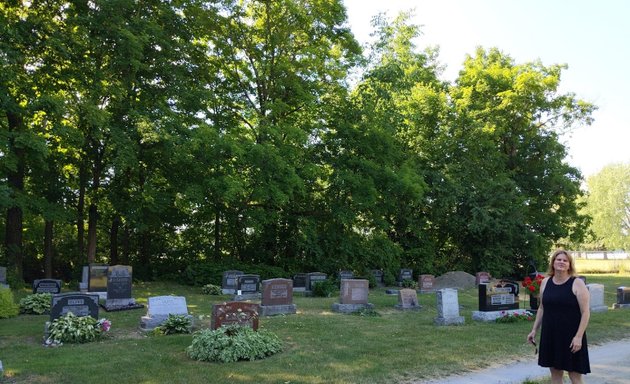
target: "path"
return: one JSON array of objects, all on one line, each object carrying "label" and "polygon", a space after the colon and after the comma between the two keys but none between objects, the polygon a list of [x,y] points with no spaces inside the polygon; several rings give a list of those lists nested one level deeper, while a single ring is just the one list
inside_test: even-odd
[{"label": "path", "polygon": [[[600,345],[589,345],[589,354],[592,372],[584,377],[585,384],[630,384],[630,339],[624,339],[619,341],[611,342]],[[451,376],[431,381],[418,381],[413,384],[470,384],[474,383],[495,384],[520,384],[529,379],[541,379],[549,376],[548,368],[542,368],[537,365],[537,357],[532,356],[532,360],[513,363],[503,366],[481,370],[463,375]],[[565,374],[565,383],[570,382]]]}]

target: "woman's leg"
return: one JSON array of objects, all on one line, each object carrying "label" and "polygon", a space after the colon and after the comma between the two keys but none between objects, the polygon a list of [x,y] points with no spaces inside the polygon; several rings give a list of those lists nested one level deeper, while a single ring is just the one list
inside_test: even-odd
[{"label": "woman's leg", "polygon": [[563,370],[559,370],[551,367],[550,369],[551,377],[551,383],[554,384],[562,384],[563,382],[563,378],[564,372]]},{"label": "woman's leg", "polygon": [[572,384],[583,384],[582,375],[581,373],[575,372],[568,372],[568,374]]}]

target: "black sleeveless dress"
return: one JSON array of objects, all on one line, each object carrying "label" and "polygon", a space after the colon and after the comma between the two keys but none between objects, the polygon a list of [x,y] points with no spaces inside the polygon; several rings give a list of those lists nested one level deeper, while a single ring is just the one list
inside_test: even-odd
[{"label": "black sleeveless dress", "polygon": [[577,331],[581,318],[581,314],[577,298],[572,291],[572,287],[575,277],[571,277],[564,284],[556,285],[551,277],[548,281],[543,294],[543,314],[538,364],[543,367],[551,367],[561,370],[576,372],[584,374],[591,372],[588,353],[586,332],[582,339],[582,347],[578,352],[572,353],[570,349],[571,342]]}]

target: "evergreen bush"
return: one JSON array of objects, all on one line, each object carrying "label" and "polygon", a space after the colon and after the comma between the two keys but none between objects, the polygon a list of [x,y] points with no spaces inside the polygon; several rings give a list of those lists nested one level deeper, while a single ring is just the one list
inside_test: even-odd
[{"label": "evergreen bush", "polygon": [[0,319],[4,318],[8,318],[17,316],[19,312],[19,307],[15,303],[13,293],[10,288],[0,288]]}]

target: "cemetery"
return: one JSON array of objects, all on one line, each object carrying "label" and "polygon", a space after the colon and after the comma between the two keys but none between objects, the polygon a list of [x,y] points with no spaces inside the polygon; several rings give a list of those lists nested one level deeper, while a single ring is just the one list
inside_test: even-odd
[{"label": "cemetery", "polygon": [[[233,292],[217,296],[205,295],[197,288],[168,283],[133,282],[133,296],[143,309],[107,312],[102,294],[71,291],[63,284],[60,293],[53,295],[51,312],[45,315],[26,315],[0,320],[0,354],[6,375],[39,375],[61,383],[71,383],[86,377],[79,372],[69,373],[48,357],[49,349],[42,346],[43,325],[68,313],[92,318],[94,324],[106,317],[111,329],[96,343],[87,343],[84,348],[95,348],[111,355],[114,364],[126,367],[124,372],[110,371],[104,382],[121,382],[132,376],[141,381],[146,373],[135,365],[147,366],[158,371],[161,377],[171,377],[171,371],[179,371],[177,379],[197,380],[194,371],[213,373],[217,383],[229,382],[231,359],[214,349],[210,356],[199,352],[199,346],[218,336],[209,333],[244,327],[266,338],[272,358],[248,369],[250,377],[243,382],[266,383],[265,372],[272,370],[277,377],[289,378],[296,373],[313,376],[312,383],[323,381],[349,384],[362,380],[380,383],[401,372],[419,377],[436,374],[434,370],[424,372],[404,357],[411,353],[426,365],[439,368],[441,375],[476,366],[481,366],[505,357],[517,358],[532,352],[522,340],[532,323],[525,322],[505,323],[477,319],[477,313],[498,313],[512,310],[518,314],[529,308],[529,297],[507,281],[491,279],[474,287],[475,276],[460,271],[431,277],[432,292],[422,292],[422,284],[416,289],[380,286],[368,288],[367,279],[340,279],[337,292],[329,297],[318,297],[293,288],[294,279],[279,278],[262,280],[258,286],[259,296],[245,300],[233,300],[237,295]],[[608,332],[621,332],[613,326],[627,316],[622,306],[628,301],[627,288],[621,285],[623,277],[588,276],[592,291],[602,295],[595,305],[610,307],[610,311],[594,312],[591,316],[604,316],[606,320],[592,330],[612,328]],[[386,353],[382,359],[370,360],[374,370],[343,371],[316,369],[317,365],[341,359],[348,367],[366,362],[365,351],[388,350],[388,345],[404,346],[405,355]],[[151,330],[163,323],[170,315],[181,315],[191,320],[192,333],[157,337]],[[443,343],[457,347],[466,359],[453,361],[440,351]],[[27,367],[22,361],[26,355],[47,361],[45,369]],[[152,351],[169,357],[169,366],[161,367],[152,362]],[[353,352],[343,357],[334,351],[344,345],[352,345]],[[318,358],[310,367],[302,367],[304,359],[316,351]],[[371,308],[378,316],[353,316],[363,308]],[[58,347],[78,359],[71,344],[65,343]],[[27,297],[33,290],[16,290],[17,297]],[[306,277],[321,279],[322,273],[307,272]],[[196,370],[181,370],[191,364],[197,364]],[[385,294],[387,289],[399,292],[397,296]],[[190,363],[174,357],[188,355]],[[253,335],[248,331],[235,331],[247,335]],[[443,329],[435,340],[437,329]],[[236,277],[249,275],[244,271]]]}]

